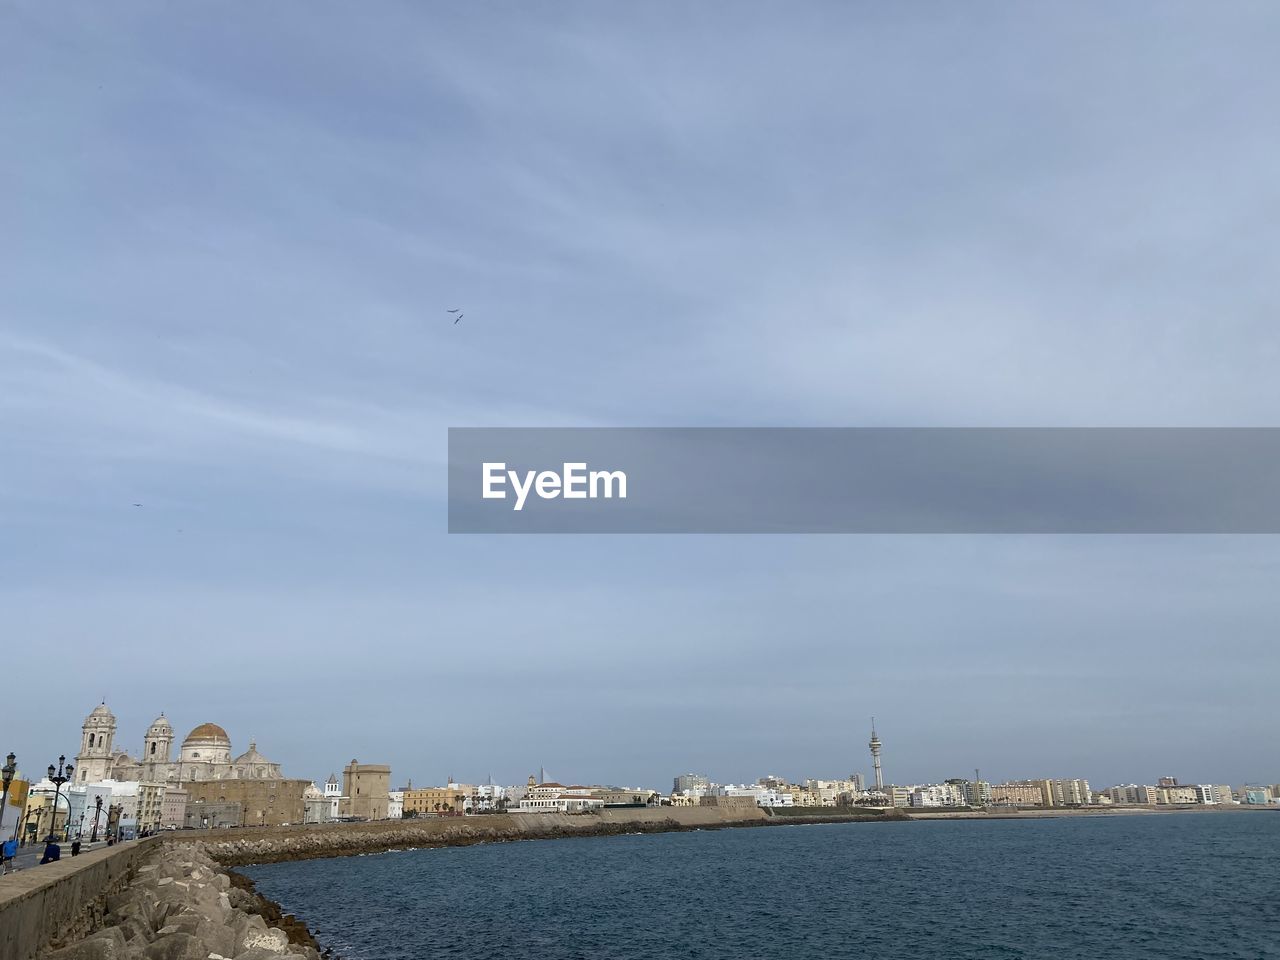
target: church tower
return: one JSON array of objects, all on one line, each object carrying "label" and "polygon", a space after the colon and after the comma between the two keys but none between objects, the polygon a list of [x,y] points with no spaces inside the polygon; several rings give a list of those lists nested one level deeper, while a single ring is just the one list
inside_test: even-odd
[{"label": "church tower", "polygon": [[82,725],[82,743],[80,751],[76,758],[76,780],[81,783],[102,781],[109,777],[112,760],[112,745],[116,729],[116,719],[103,702],[92,711]]},{"label": "church tower", "polygon": [[174,735],[172,727],[163,712],[149,728],[144,739],[144,751],[141,759],[143,764],[150,769],[154,780],[155,765],[160,764],[166,765],[170,763],[172,746]]}]

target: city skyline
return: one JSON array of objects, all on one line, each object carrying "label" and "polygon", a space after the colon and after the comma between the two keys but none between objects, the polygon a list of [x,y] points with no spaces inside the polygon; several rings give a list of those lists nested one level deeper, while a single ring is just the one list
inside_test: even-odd
[{"label": "city skyline", "polygon": [[[1182,783],[1224,782],[1236,785],[1280,782],[1280,773],[1265,771],[1266,762],[1259,762],[1257,771],[1247,776],[1208,776],[1203,763],[1186,761],[1170,769],[1141,769],[1116,777],[1097,777],[1088,770],[1061,769],[1048,760],[1036,768],[1006,768],[1000,764],[971,764],[966,768],[960,761],[913,776],[892,777],[892,743],[887,753],[876,725],[870,728],[872,743],[865,743],[862,758],[853,758],[847,770],[837,765],[812,769],[795,769],[789,761],[767,762],[725,776],[714,758],[699,766],[678,769],[648,777],[600,777],[587,770],[568,769],[539,762],[525,772],[484,770],[474,764],[444,774],[429,763],[400,762],[379,754],[355,757],[362,762],[387,763],[391,768],[393,785],[400,786],[411,781],[421,784],[446,782],[520,784],[531,774],[540,779],[660,789],[669,779],[683,773],[695,773],[719,784],[749,784],[775,774],[800,784],[807,779],[843,779],[851,775],[861,776],[869,788],[876,786],[875,757],[878,753],[890,758],[883,779],[885,787],[945,782],[950,779],[969,779],[981,769],[984,781],[995,783],[1045,779],[1076,778],[1089,781],[1097,789],[1131,783],[1156,783],[1170,776]],[[331,768],[325,772],[305,767],[279,755],[273,746],[275,737],[238,736],[233,725],[227,732],[235,754],[243,747],[262,746],[273,758],[271,765],[277,774],[322,784],[328,776],[338,773],[351,758],[338,759],[342,751],[332,752]],[[136,745],[129,737],[126,718],[134,714],[117,714],[104,699],[117,724],[111,754],[136,751],[138,758],[146,758],[143,740],[154,731],[151,722],[146,723]],[[179,748],[185,739],[170,734],[171,752],[164,766],[177,767]],[[19,753],[19,768],[33,771],[32,780],[39,780],[45,765],[38,762],[34,767]],[[193,725],[188,737],[199,734],[209,726],[219,730],[226,725],[206,720]],[[80,755],[63,751],[69,761],[80,761]],[[90,773],[82,763],[76,777],[82,778]],[[142,774],[144,780],[158,778]],[[131,757],[126,762],[138,765]],[[95,773],[90,779],[101,780]],[[175,727],[179,734],[185,727]]]}]

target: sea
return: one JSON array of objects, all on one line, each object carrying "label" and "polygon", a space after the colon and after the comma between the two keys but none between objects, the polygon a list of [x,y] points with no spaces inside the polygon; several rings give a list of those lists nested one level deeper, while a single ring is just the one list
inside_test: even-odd
[{"label": "sea", "polygon": [[963,958],[1157,958],[1175,960],[1280,958],[1280,811],[1070,816],[1050,819],[822,824],[485,844],[244,867],[261,892],[309,924],[322,945],[346,960],[429,960],[446,957],[534,960],[652,960],[671,958],[848,958],[956,960]]}]

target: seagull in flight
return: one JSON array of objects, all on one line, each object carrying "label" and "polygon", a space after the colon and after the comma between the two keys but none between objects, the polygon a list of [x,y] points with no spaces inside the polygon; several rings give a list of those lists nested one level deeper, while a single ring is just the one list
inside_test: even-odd
[{"label": "seagull in flight", "polygon": [[140,507],[143,505],[140,503],[135,502],[135,503],[131,504],[135,507]]},{"label": "seagull in flight", "polygon": [[455,325],[462,319],[464,315],[463,313],[460,313],[456,316],[455,321]]},{"label": "seagull in flight", "polygon": [[460,308],[447,309],[446,312],[452,314],[456,314],[460,312]]}]

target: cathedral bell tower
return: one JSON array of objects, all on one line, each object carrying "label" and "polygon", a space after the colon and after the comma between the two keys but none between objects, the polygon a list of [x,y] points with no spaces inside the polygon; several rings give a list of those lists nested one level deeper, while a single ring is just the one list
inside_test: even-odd
[{"label": "cathedral bell tower", "polygon": [[166,765],[170,763],[174,731],[163,712],[149,728],[145,736],[143,754],[141,760],[145,768],[150,771],[150,775],[154,778],[157,765]]},{"label": "cathedral bell tower", "polygon": [[116,719],[103,702],[91,712],[82,725],[82,742],[80,752],[76,758],[76,781],[81,783],[102,781],[109,777],[112,760],[112,745],[116,729]]}]

